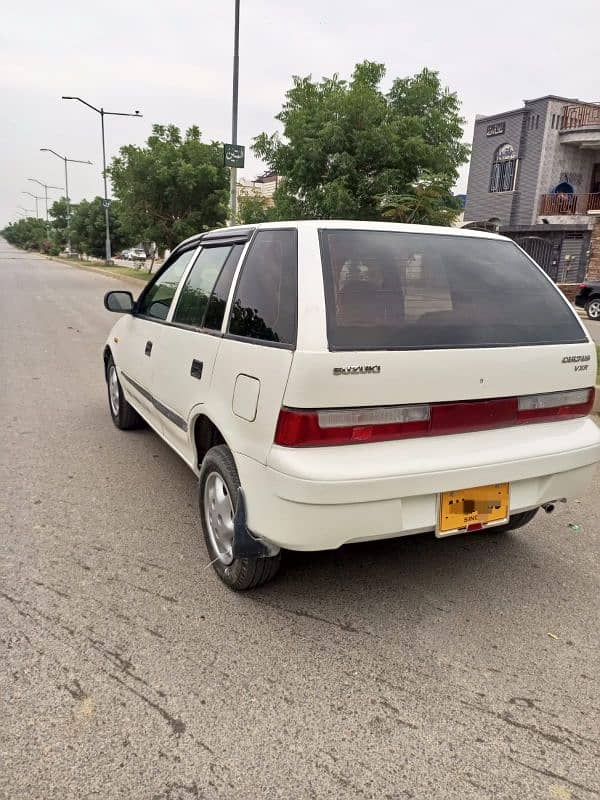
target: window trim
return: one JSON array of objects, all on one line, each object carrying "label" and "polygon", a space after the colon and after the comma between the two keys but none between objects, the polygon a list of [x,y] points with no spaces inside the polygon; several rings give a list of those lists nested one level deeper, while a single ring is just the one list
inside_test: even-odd
[{"label": "window trim", "polygon": [[[348,228],[318,228],[319,244],[324,290],[324,302],[325,306],[327,347],[329,352],[413,352],[429,350],[460,350],[487,349],[491,350],[506,347],[536,347],[549,345],[584,344],[587,340],[584,326],[577,314],[573,310],[573,314],[579,323],[584,338],[565,342],[546,341],[514,345],[500,344],[469,344],[457,346],[456,344],[411,347],[403,346],[391,346],[375,348],[371,346],[350,348],[333,345],[330,340],[331,322],[335,317],[335,307],[331,309],[331,302],[335,305],[335,291],[329,254],[329,249],[325,244],[326,233],[338,233],[349,231],[356,233],[388,232],[383,230]],[[563,300],[568,305],[562,293],[554,282],[526,251],[513,240],[507,238],[503,246],[516,248],[525,255],[532,265]],[[480,238],[447,234],[430,234],[428,235],[446,239],[453,238]],[[401,231],[402,235],[409,236],[424,236],[424,232],[414,231]]]},{"label": "window trim", "polygon": [[[298,331],[298,320],[299,316],[298,309],[299,300],[298,281],[298,240],[298,228],[294,226],[284,226],[269,228],[256,228],[241,257],[233,280],[228,302],[225,311],[224,319],[225,325],[222,329],[223,338],[255,345],[295,351],[297,347]],[[253,338],[230,333],[229,328],[233,303],[249,253],[258,235],[262,231],[284,231],[294,233],[296,252],[296,302],[293,343],[285,343]]]}]

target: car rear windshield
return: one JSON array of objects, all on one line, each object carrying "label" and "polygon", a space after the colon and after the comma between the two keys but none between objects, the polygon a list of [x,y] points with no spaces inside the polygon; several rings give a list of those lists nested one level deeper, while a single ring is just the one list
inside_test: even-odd
[{"label": "car rear windshield", "polygon": [[567,304],[540,271],[513,242],[493,239],[439,234],[327,229],[320,232],[325,287],[329,348],[334,350],[411,349],[486,347],[586,342],[585,334]]}]

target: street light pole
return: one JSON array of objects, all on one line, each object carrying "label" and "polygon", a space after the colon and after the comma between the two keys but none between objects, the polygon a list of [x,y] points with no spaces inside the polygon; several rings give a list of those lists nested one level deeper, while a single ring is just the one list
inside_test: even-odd
[{"label": "street light pole", "polygon": [[48,189],[55,189],[60,191],[63,187],[58,187],[46,184],[36,179],[28,178],[28,180],[36,183],[42,186],[45,190],[44,198],[45,200],[46,222],[46,233],[49,238],[49,229],[48,206]]},{"label": "street light pole", "polygon": [[105,220],[105,229],[106,233],[105,242],[105,253],[106,261],[110,262],[112,254],[111,253],[110,228],[109,208],[110,202],[108,196],[108,190],[106,168],[105,135],[104,119],[105,115],[120,116],[143,117],[137,109],[134,113],[105,111],[103,107],[98,108],[79,97],[71,96],[62,96],[62,99],[75,100],[85,105],[100,115],[101,121],[102,150],[103,162],[104,202]]},{"label": "street light pole", "polygon": [[35,199],[35,206],[36,218],[39,218],[38,205],[38,200],[44,199],[43,197],[35,195],[33,193],[26,191],[21,192],[24,193]]},{"label": "street light pole", "polygon": [[63,160],[64,164],[65,178],[66,208],[67,224],[67,247],[69,254],[71,250],[70,229],[70,203],[68,183],[68,163],[78,163],[92,165],[91,161],[86,161],[69,158],[61,155],[55,151],[49,148],[40,148],[40,151],[44,152],[48,152]]},{"label": "street light pole", "polygon": [[[238,128],[238,102],[239,80],[239,34],[240,12],[240,0],[235,0],[234,43],[233,70],[232,103],[232,135],[231,144],[237,146]],[[230,192],[231,224],[235,225],[237,214],[237,167],[230,167]]]}]

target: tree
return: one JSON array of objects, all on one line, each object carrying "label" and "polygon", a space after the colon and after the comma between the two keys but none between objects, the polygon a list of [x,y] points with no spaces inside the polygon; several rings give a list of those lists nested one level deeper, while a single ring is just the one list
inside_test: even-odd
[{"label": "tree", "polygon": [[412,185],[407,193],[399,195],[390,195],[382,197],[381,204],[383,218],[390,221],[415,224],[450,225],[461,209],[460,203],[451,195],[451,186],[445,176],[429,175],[424,175],[421,179]]},{"label": "tree", "polygon": [[238,200],[238,221],[242,224],[253,224],[275,220],[275,211],[272,203],[265,197],[255,192],[249,192],[247,193],[241,193]]},{"label": "tree", "polygon": [[[72,245],[77,251],[101,258],[105,255],[105,215],[102,197],[96,197],[93,201],[83,200],[78,204],[71,206],[71,239]],[[110,210],[111,238],[112,247],[115,252],[123,247],[124,240],[120,220],[120,209],[118,201],[113,201]]]},{"label": "tree", "polygon": [[120,149],[120,155],[112,160],[109,171],[115,196],[121,201],[121,224],[130,241],[155,241],[159,247],[172,247],[186,237],[225,224],[228,211],[229,170],[224,166],[222,145],[216,142],[202,143],[199,128],[192,126],[183,137],[175,125],[153,125],[153,131],[145,146],[128,145]]},{"label": "tree", "polygon": [[12,245],[25,249],[46,252],[49,250],[51,244],[47,238],[46,224],[43,220],[33,217],[26,217],[9,224],[2,232],[2,236]]},{"label": "tree", "polygon": [[[275,194],[275,214],[277,218],[320,218],[381,219],[390,214],[394,198],[403,199],[398,207],[406,209],[407,198],[411,196],[416,222],[438,221],[440,208],[455,209],[450,189],[458,177],[457,168],[468,159],[469,147],[461,142],[463,121],[460,116],[458,96],[442,86],[437,73],[426,69],[412,77],[395,79],[387,95],[379,88],[386,71],[382,64],[366,61],[357,65],[350,81],[343,80],[337,75],[314,82],[311,77],[296,77],[277,118],[283,125],[283,137],[263,133],[254,139],[253,151],[283,178]],[[423,185],[435,184],[436,204],[423,203]]]},{"label": "tree", "polygon": [[52,227],[53,239],[58,246],[63,247],[66,245],[68,238],[68,230],[69,208],[66,197],[61,197],[60,199],[52,203],[49,209],[49,216],[52,221]]}]

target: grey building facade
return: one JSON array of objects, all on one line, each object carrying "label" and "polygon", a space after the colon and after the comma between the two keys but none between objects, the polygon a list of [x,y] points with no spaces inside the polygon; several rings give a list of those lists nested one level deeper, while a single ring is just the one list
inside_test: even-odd
[{"label": "grey building facade", "polygon": [[465,223],[475,225],[485,223],[496,225],[502,232],[518,240],[555,279],[581,279],[593,255],[591,246],[593,229],[600,216],[600,104],[583,102],[570,98],[550,95],[525,102],[521,108],[476,118],[465,210]]}]

